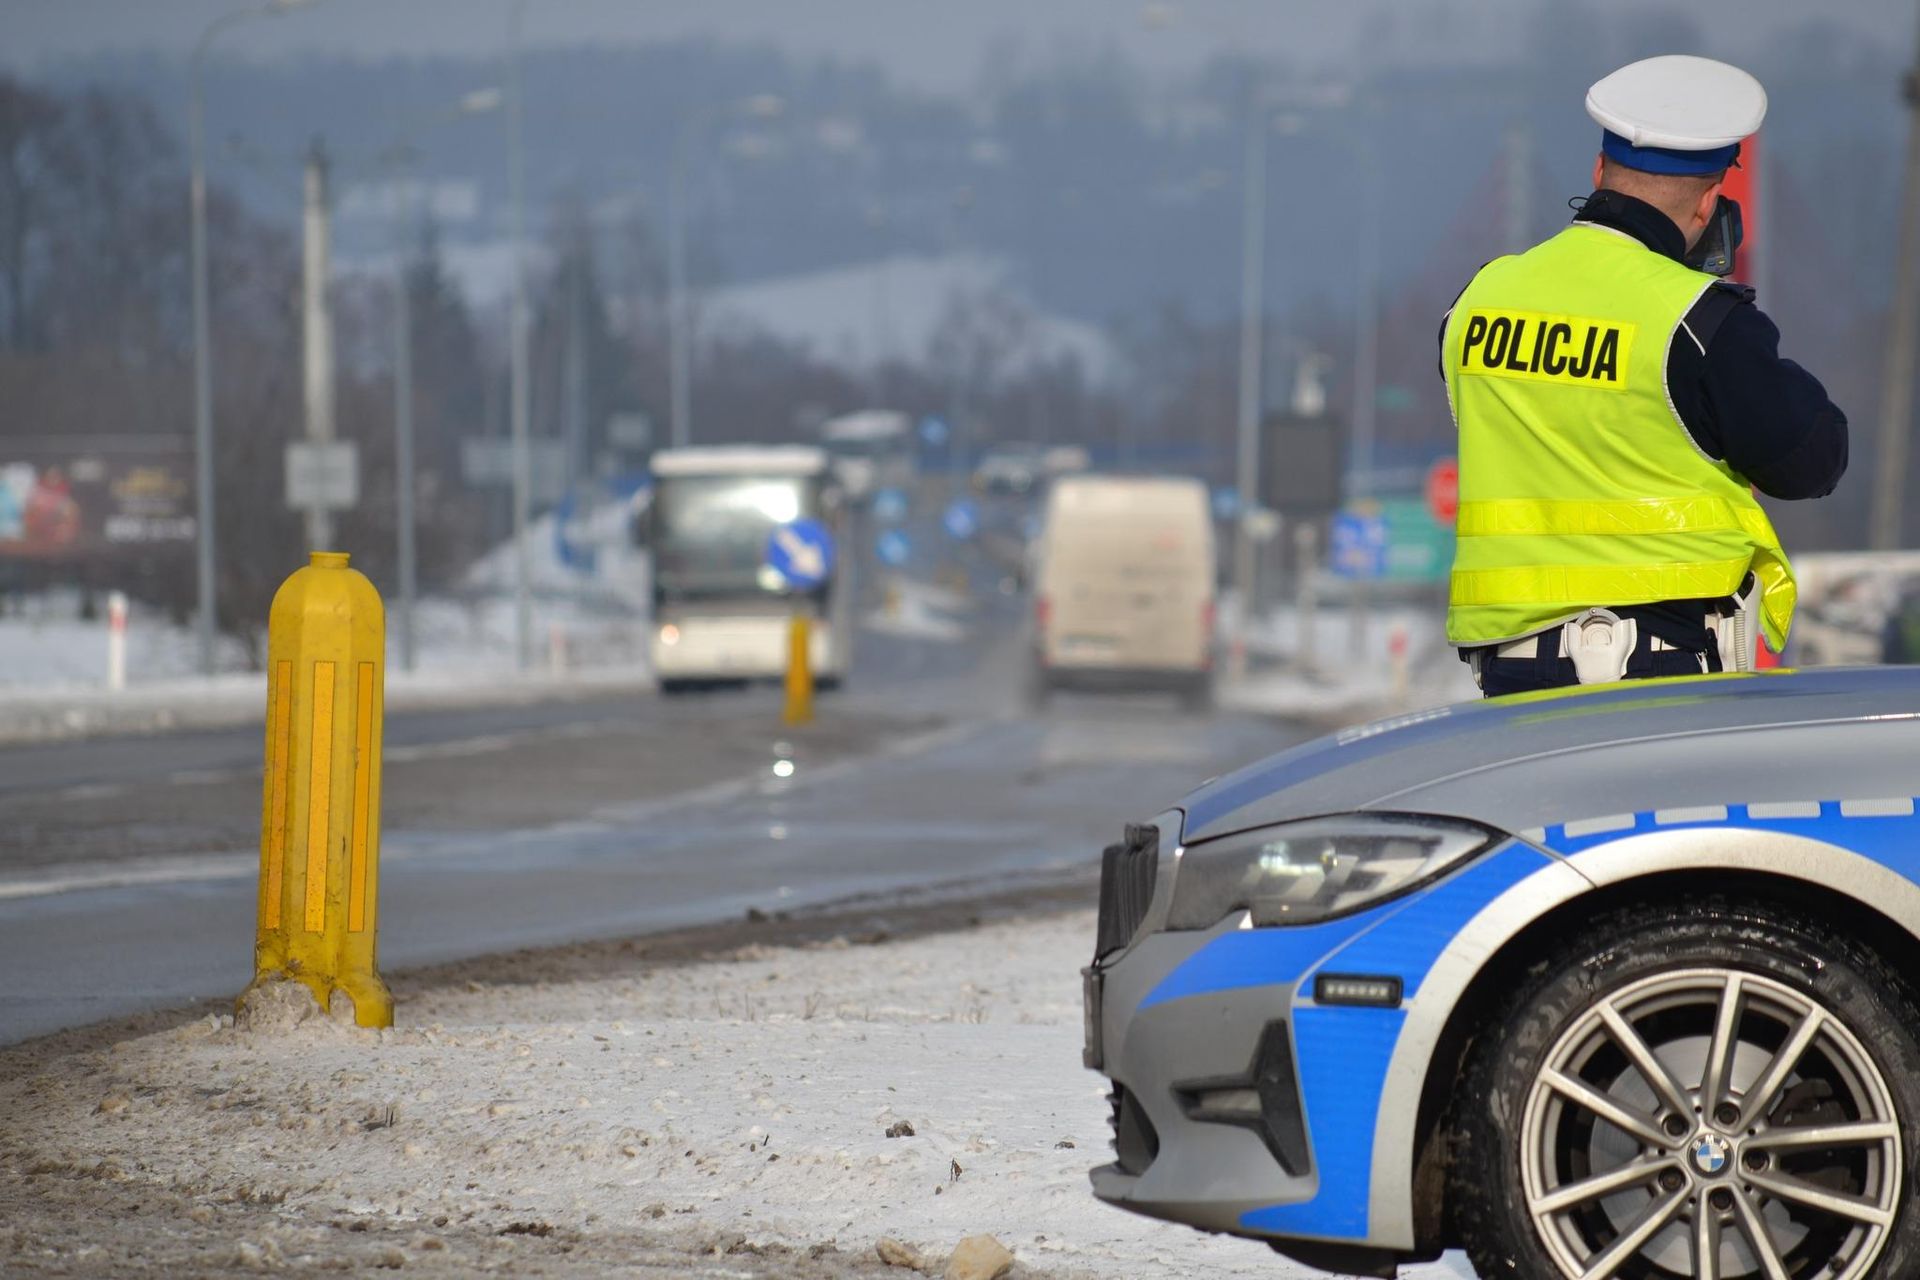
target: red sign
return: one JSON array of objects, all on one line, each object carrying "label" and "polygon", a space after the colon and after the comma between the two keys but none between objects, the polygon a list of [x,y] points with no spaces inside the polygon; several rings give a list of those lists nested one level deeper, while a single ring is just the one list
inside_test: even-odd
[{"label": "red sign", "polygon": [[1458,486],[1459,476],[1457,459],[1445,458],[1433,463],[1427,474],[1425,484],[1425,497],[1431,514],[1439,524],[1450,526],[1455,522],[1459,503]]},{"label": "red sign", "polygon": [[1765,250],[1762,234],[1763,210],[1759,207],[1762,189],[1760,136],[1755,135],[1743,141],[1739,166],[1728,171],[1724,189],[1724,196],[1740,204],[1743,224],[1743,244],[1737,252],[1733,278],[1752,284],[1760,274],[1760,259]]}]

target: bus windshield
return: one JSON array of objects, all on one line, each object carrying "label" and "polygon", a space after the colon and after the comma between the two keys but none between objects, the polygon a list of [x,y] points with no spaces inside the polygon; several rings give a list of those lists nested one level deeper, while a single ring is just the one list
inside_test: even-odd
[{"label": "bus windshield", "polygon": [[779,594],[787,588],[783,579],[765,564],[765,552],[774,528],[803,516],[820,516],[820,482],[818,476],[722,474],[665,476],[658,480],[653,506],[655,582],[658,593],[674,597]]}]

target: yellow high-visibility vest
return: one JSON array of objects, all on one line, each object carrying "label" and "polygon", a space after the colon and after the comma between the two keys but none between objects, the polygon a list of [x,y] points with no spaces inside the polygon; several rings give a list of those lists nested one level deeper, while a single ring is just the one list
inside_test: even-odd
[{"label": "yellow high-visibility vest", "polygon": [[1450,643],[1472,647],[1519,639],[1570,619],[1586,609],[1733,596],[1751,571],[1762,590],[1761,617],[1767,644],[1777,652],[1784,646],[1797,595],[1792,570],[1767,517],[1741,476],[1701,452],[1674,410],[1665,384],[1668,343],[1713,278],[1649,250],[1629,235],[1580,222],[1523,254],[1500,258],[1481,269],[1456,303],[1446,325],[1443,367],[1459,438],[1459,508],[1447,627]]}]

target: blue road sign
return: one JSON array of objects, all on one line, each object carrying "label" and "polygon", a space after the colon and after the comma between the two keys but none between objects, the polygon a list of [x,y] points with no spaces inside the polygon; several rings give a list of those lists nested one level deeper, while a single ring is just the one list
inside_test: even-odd
[{"label": "blue road sign", "polygon": [[1234,487],[1223,485],[1214,488],[1211,493],[1211,505],[1214,519],[1224,522],[1229,522],[1239,517],[1240,507],[1238,491]]},{"label": "blue road sign", "polygon": [[956,498],[946,509],[942,523],[947,533],[956,541],[968,541],[978,532],[979,520],[977,508],[970,498]]},{"label": "blue road sign", "polygon": [[906,564],[911,554],[911,543],[906,534],[898,529],[887,529],[880,533],[876,542],[876,554],[880,562],[890,567],[900,567]]},{"label": "blue road sign", "polygon": [[1378,579],[1386,574],[1389,535],[1386,521],[1378,514],[1348,511],[1337,514],[1333,519],[1330,530],[1330,557],[1332,572],[1341,577],[1351,579]]},{"label": "blue road sign", "polygon": [[766,564],[782,577],[789,586],[803,590],[819,586],[829,578],[833,570],[835,554],[834,538],[826,526],[817,519],[802,517],[775,528],[770,537],[765,554]]},{"label": "blue road sign", "polygon": [[897,524],[905,520],[909,512],[909,501],[907,495],[897,488],[883,488],[875,493],[872,500],[872,510],[876,519],[885,524]]},{"label": "blue road sign", "polygon": [[923,418],[919,424],[918,431],[921,441],[927,446],[937,448],[946,442],[950,434],[948,424],[940,417],[931,415]]}]

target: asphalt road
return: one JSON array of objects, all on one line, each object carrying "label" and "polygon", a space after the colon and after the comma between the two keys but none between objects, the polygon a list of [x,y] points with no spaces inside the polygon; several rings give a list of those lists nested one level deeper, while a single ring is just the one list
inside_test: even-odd
[{"label": "asphalt road", "polygon": [[[392,717],[387,732],[380,941],[383,968],[412,967],[538,945],[620,936],[874,894],[920,891],[990,894],[1032,877],[1082,875],[1123,821],[1149,816],[1204,778],[1286,745],[1300,735],[1252,718],[1191,716],[1156,698],[1059,699],[1042,718],[1018,710],[1020,641],[1011,605],[989,610],[967,645],[866,637],[850,689],[821,701],[819,724],[801,732],[780,729],[777,694],[762,689],[680,700],[651,697]],[[0,1042],[242,989],[250,976],[259,814],[260,731],[244,729],[76,742],[0,751]]]}]

